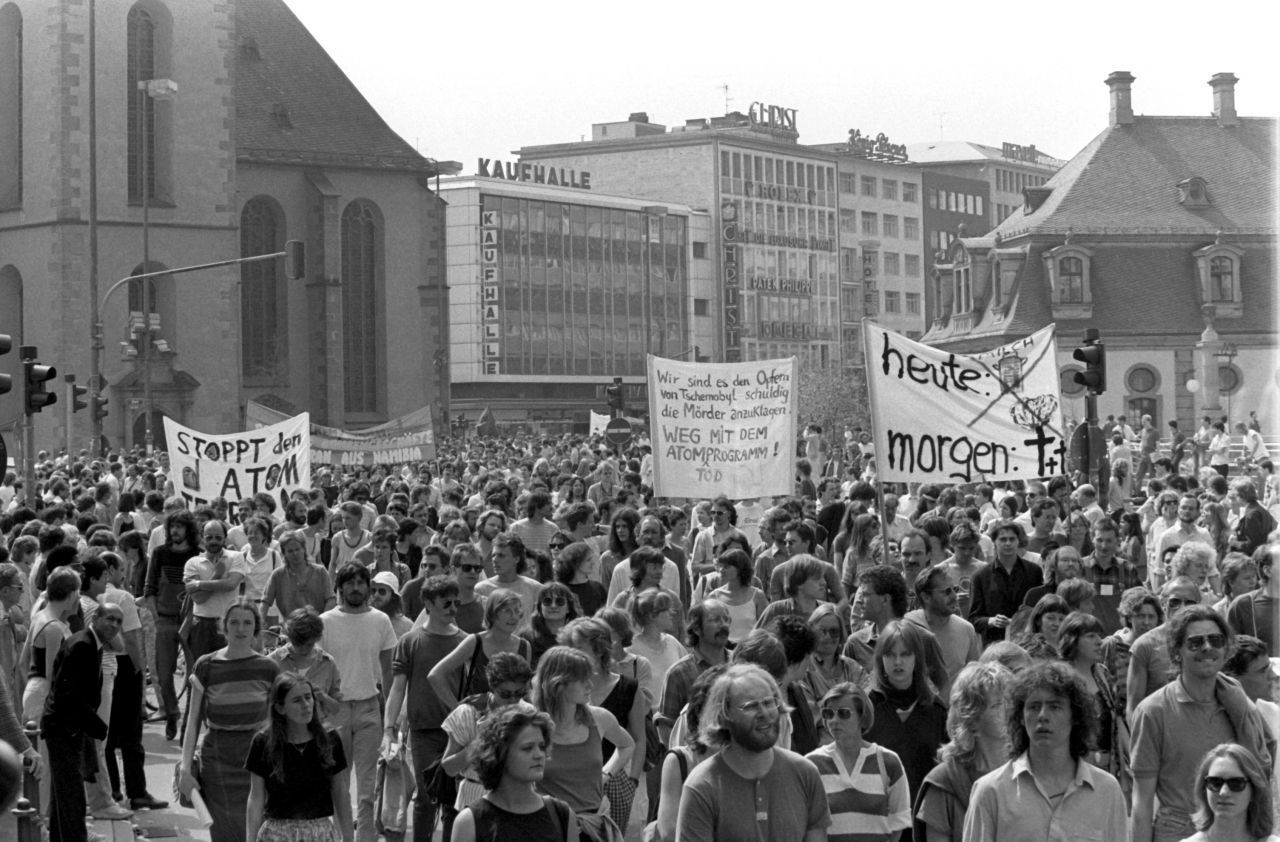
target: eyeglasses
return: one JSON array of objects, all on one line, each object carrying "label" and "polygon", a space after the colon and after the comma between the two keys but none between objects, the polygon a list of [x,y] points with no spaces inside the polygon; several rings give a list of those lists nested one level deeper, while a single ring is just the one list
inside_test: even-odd
[{"label": "eyeglasses", "polygon": [[838,718],[842,720],[850,720],[856,715],[856,711],[849,708],[822,708],[821,713],[822,719],[827,720]]},{"label": "eyeglasses", "polygon": [[566,548],[568,544],[556,542],[549,545],[549,549],[554,550],[562,550]]},{"label": "eyeglasses", "polygon": [[471,573],[480,572],[483,570],[483,566],[474,564],[462,564],[457,567],[459,571]]},{"label": "eyeglasses", "polygon": [[1219,792],[1224,784],[1225,784],[1230,791],[1236,793],[1242,792],[1250,782],[1246,777],[1232,777],[1226,778],[1213,776],[1205,778],[1205,785],[1207,789],[1213,792]]},{"label": "eyeglasses", "polygon": [[771,697],[765,699],[755,700],[743,703],[736,707],[740,712],[751,716],[755,716],[761,713],[771,714],[779,710],[781,706],[781,701],[775,697]]},{"label": "eyeglasses", "polygon": [[958,593],[958,588],[954,586],[949,586],[944,588],[931,588],[930,591],[937,593],[941,593],[949,595]]},{"label": "eyeglasses", "polygon": [[542,606],[547,607],[562,607],[568,604],[567,599],[562,596],[546,596],[541,599]]},{"label": "eyeglasses", "polygon": [[1198,651],[1207,648],[1217,650],[1224,649],[1227,640],[1223,634],[1207,634],[1201,635],[1188,636],[1185,640],[1185,646],[1192,651]]},{"label": "eyeglasses", "polygon": [[835,628],[827,627],[817,629],[818,634],[831,639],[839,639],[841,635],[841,628]]},{"label": "eyeglasses", "polygon": [[503,700],[512,701],[522,699],[526,693],[526,689],[522,688],[514,691],[493,690],[492,694]]},{"label": "eyeglasses", "polygon": [[447,609],[456,607],[460,602],[456,599],[445,598],[436,600],[438,608]]}]

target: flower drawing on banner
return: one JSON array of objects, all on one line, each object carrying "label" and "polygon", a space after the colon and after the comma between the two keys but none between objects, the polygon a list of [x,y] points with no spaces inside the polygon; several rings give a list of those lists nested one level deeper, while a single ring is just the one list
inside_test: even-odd
[{"label": "flower drawing on banner", "polygon": [[1020,426],[1030,430],[1050,425],[1056,414],[1058,407],[1058,399],[1053,394],[1044,394],[1038,396],[1020,399],[1010,410],[1010,415],[1013,421]]}]

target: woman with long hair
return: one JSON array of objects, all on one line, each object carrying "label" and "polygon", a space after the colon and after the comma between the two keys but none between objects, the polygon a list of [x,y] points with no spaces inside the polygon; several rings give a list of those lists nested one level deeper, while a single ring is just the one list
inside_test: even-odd
[{"label": "woman with long hair", "polygon": [[609,523],[608,547],[601,557],[601,582],[611,582],[612,572],[616,565],[623,563],[638,546],[638,526],[641,518],[633,507],[623,506],[616,511]]},{"label": "woman with long hair", "polygon": [[905,772],[901,761],[895,753],[864,738],[874,723],[875,715],[870,701],[862,688],[850,681],[836,685],[826,692],[819,701],[820,714],[826,730],[833,737],[833,741],[805,755],[819,769],[830,809],[832,823],[827,830],[829,837],[837,839],[854,838],[868,842],[891,842],[900,838],[901,832],[911,826],[911,806]]},{"label": "woman with long hair", "polygon": [[973,784],[978,778],[1007,761],[1008,747],[1005,718],[1005,691],[1014,674],[997,661],[969,663],[960,671],[952,685],[946,724],[949,740],[938,752],[939,763],[924,777],[913,805],[914,836],[917,842],[961,842],[965,817]]},{"label": "woman with long hair", "polygon": [[1081,558],[1089,556],[1093,552],[1092,537],[1092,526],[1088,518],[1082,510],[1076,509],[1068,513],[1066,520],[1066,529],[1069,545],[1077,551]]},{"label": "woman with long hair", "polygon": [[[895,752],[901,760],[906,771],[910,796],[912,803],[922,781],[935,764],[938,749],[946,740],[946,709],[938,699],[927,675],[924,631],[910,622],[892,621],[882,631],[874,648],[872,687],[869,695],[874,707],[874,723],[865,738]],[[904,830],[903,840],[910,834]]]},{"label": "woman with long hair", "polygon": [[606,604],[607,598],[607,589],[598,579],[600,560],[595,551],[586,542],[575,542],[570,544],[553,557],[553,569],[556,581],[565,585],[577,598],[583,616],[590,616]]},{"label": "woman with long hair", "polygon": [[[631,766],[635,742],[611,712],[590,702],[596,664],[592,657],[572,647],[556,646],[544,653],[535,675],[532,698],[535,707],[551,716],[554,726],[551,754],[538,787],[541,792],[562,799],[578,814],[579,822],[601,830],[611,818],[599,814],[604,795],[605,781],[617,775],[626,775]],[[607,762],[603,761],[605,740],[614,743],[615,750]]]},{"label": "woman with long hair", "polygon": [[641,592],[631,604],[630,615],[634,631],[631,641],[625,648],[630,653],[647,661],[651,667],[648,680],[642,683],[642,689],[648,697],[651,707],[656,706],[660,700],[667,673],[676,661],[688,654],[688,649],[671,633],[676,630],[674,620],[677,613],[670,595],[657,589],[649,589]]},{"label": "woman with long hair", "polygon": [[141,524],[141,519],[135,514],[137,505],[134,495],[128,491],[121,491],[117,503],[117,512],[112,521],[112,531],[118,539],[124,532],[138,530]]},{"label": "woman with long hair", "polygon": [[1102,664],[1117,678],[1116,693],[1118,702],[1124,707],[1127,702],[1127,678],[1132,644],[1141,636],[1164,622],[1164,614],[1158,597],[1142,585],[1124,590],[1117,611],[1123,626],[1103,640]]},{"label": "woman with long hair", "polygon": [[[609,624],[600,618],[579,618],[569,624],[560,632],[559,643],[585,653],[592,661],[590,701],[609,712],[626,730],[635,748],[630,757],[630,763],[623,773],[610,776],[604,783],[605,794],[609,796],[610,816],[620,829],[626,829],[635,793],[644,774],[646,735],[645,719],[650,706],[637,678],[617,671],[613,666],[613,634]],[[617,749],[607,738],[602,745],[602,760],[607,762]]]},{"label": "woman with long hair", "polygon": [[[815,637],[814,651],[809,656],[805,674],[799,683],[807,702],[816,709],[820,700],[835,686],[845,683],[853,683],[863,687],[869,679],[859,663],[841,653],[849,635],[848,627],[834,603],[820,603],[809,616],[807,622]],[[825,721],[819,721],[819,741],[824,745],[831,740],[831,735],[825,727]]]},{"label": "woman with long hair", "polygon": [[1183,842],[1278,842],[1280,836],[1274,834],[1274,811],[1267,779],[1261,763],[1253,753],[1236,743],[1223,743],[1210,750],[1202,760],[1196,773],[1195,798],[1198,808],[1193,817],[1197,832]]},{"label": "woman with long hair", "polygon": [[459,814],[452,829],[452,842],[559,842],[579,839],[577,819],[568,805],[558,798],[541,795],[537,789],[544,782],[552,747],[553,722],[546,713],[532,711],[525,705],[513,705],[487,718],[480,725],[478,737],[472,749],[472,766],[484,793]]},{"label": "woman with long hair", "polygon": [[[247,808],[250,792],[250,774],[243,765],[254,736],[269,720],[271,689],[280,670],[276,662],[253,651],[254,641],[261,629],[261,618],[255,604],[239,598],[227,608],[221,621],[228,645],[196,660],[190,681],[189,715],[182,745],[179,787],[182,796],[189,799],[193,789],[199,788],[214,821],[210,829],[211,842],[245,842]],[[207,734],[198,741],[202,724],[207,726]]]},{"label": "woman with long hair", "polygon": [[310,681],[299,674],[286,672],[277,676],[270,690],[270,718],[267,726],[254,735],[243,765],[250,775],[246,839],[251,842],[353,842],[354,836],[349,789],[348,766],[339,737],[324,727],[319,703]]},{"label": "woman with long hair", "polygon": [[1087,757],[1091,763],[1115,776],[1126,793],[1131,791],[1132,779],[1129,769],[1129,736],[1124,706],[1119,703],[1116,688],[1116,678],[1102,665],[1104,627],[1095,616],[1081,612],[1073,612],[1062,622],[1058,646],[1061,657],[1082,680],[1090,695],[1095,699],[1099,715],[1095,738]]},{"label": "woman with long hair", "polygon": [[864,513],[853,517],[849,533],[847,548],[839,559],[836,566],[842,577],[842,583],[856,582],[857,573],[861,568],[876,563],[871,551],[871,540],[879,534],[880,526],[879,520],[875,515]]},{"label": "woman with long hair", "polygon": [[530,667],[536,667],[537,661],[545,651],[555,645],[557,636],[566,624],[583,616],[578,600],[569,587],[559,582],[552,581],[542,585],[538,593],[534,615],[531,621],[531,627],[520,632],[519,636],[530,643],[531,651]]},{"label": "woman with long hair", "polygon": [[[1124,513],[1118,521],[1118,530],[1120,545],[1116,555],[1123,560],[1127,560],[1137,569],[1142,580],[1146,579],[1148,560],[1146,549],[1141,515],[1134,513]],[[1085,551],[1084,556],[1091,554]]]},{"label": "woman with long hair", "polygon": [[527,661],[532,662],[532,648],[530,642],[515,633],[523,621],[523,604],[520,595],[513,591],[500,588],[489,594],[485,607],[485,630],[469,635],[431,669],[428,675],[428,683],[447,710],[453,708],[459,701],[458,687],[465,674],[466,685],[461,696],[488,691],[489,687],[485,675],[485,668],[490,658],[499,652],[508,652],[520,655]]},{"label": "woman with long hair", "polygon": [[759,588],[753,585],[754,567],[750,557],[745,551],[736,548],[720,553],[715,559],[719,585],[707,594],[708,598],[717,599],[729,609],[731,621],[729,640],[735,644],[754,628],[757,620],[769,603],[767,595]]}]

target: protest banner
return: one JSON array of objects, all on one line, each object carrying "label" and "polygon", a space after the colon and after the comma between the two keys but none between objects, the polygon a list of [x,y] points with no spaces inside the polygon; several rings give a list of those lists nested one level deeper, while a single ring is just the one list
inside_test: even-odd
[{"label": "protest banner", "polygon": [[750,498],[793,493],[795,485],[796,411],[796,358],[708,365],[649,356],[647,364],[650,423],[652,432],[654,492],[657,496],[707,498],[722,494],[732,498]]},{"label": "protest banner", "polygon": [[594,435],[604,435],[605,428],[611,418],[610,415],[597,413],[593,410],[589,410],[589,434]]},{"label": "protest banner", "polygon": [[[435,457],[434,431],[429,408],[424,407],[377,426],[352,431],[310,423],[311,443],[311,461],[317,465],[360,466],[387,465],[428,460]],[[249,401],[246,410],[246,417],[250,426],[256,428],[280,422],[290,416],[255,401]]]},{"label": "protest banner", "polygon": [[309,414],[304,413],[279,423],[248,431],[225,434],[206,434],[184,426],[165,416],[164,420],[171,474],[176,489],[193,506],[204,505],[216,497],[225,498],[231,506],[232,517],[238,500],[265,491],[278,498],[283,506],[293,489],[310,489],[311,474]]},{"label": "protest banner", "polygon": [[1065,474],[1068,442],[1062,419],[1054,326],[1045,327],[1023,340],[978,354],[964,355],[941,351],[864,320],[867,377],[877,474],[882,481],[960,483],[1042,478]]}]

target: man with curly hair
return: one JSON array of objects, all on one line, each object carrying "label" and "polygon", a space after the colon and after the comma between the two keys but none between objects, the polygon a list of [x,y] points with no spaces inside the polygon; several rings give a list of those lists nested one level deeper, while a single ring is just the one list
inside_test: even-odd
[{"label": "man with curly hair", "polygon": [[964,827],[964,839],[974,842],[995,842],[1031,839],[1086,838],[1124,840],[1127,816],[1123,792],[1114,777],[1086,761],[1090,734],[1097,728],[1097,711],[1082,680],[1063,662],[1038,663],[1017,677],[1010,689],[1007,715],[1011,760],[980,778],[974,785]]}]

